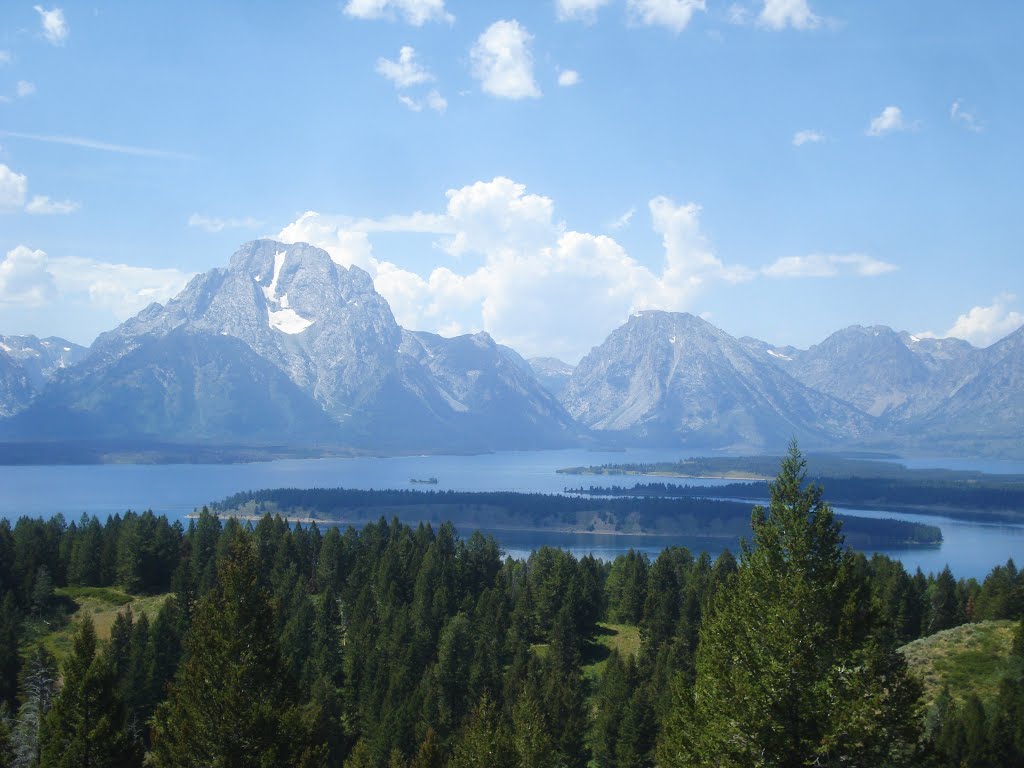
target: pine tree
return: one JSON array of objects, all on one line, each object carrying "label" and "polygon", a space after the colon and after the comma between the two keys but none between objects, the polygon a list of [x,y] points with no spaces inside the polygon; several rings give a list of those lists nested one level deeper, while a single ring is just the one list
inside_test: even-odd
[{"label": "pine tree", "polygon": [[13,704],[17,691],[17,684],[21,661],[19,653],[21,634],[22,617],[17,607],[14,591],[10,589],[0,601],[0,703],[5,702]]},{"label": "pine tree", "polygon": [[297,764],[305,740],[304,733],[284,733],[284,724],[293,705],[289,683],[282,675],[281,659],[274,632],[276,621],[268,590],[260,582],[256,551],[247,534],[232,531],[227,552],[219,567],[215,587],[200,601],[185,643],[188,654],[172,686],[170,698],[159,706],[154,717],[152,763],[168,768],[217,765],[226,768],[286,766]]},{"label": "pine tree", "polygon": [[124,706],[116,689],[113,671],[105,659],[97,653],[97,644],[94,625],[87,614],[74,638],[72,654],[63,668],[63,685],[46,718],[42,734],[42,764],[50,768],[127,768],[141,765],[142,754],[141,745],[128,730]]},{"label": "pine tree", "polygon": [[557,764],[552,737],[539,702],[528,687],[516,702],[512,712],[512,744],[515,755],[515,768],[556,768]]},{"label": "pine tree", "polygon": [[449,768],[509,768],[511,761],[509,745],[493,703],[486,693],[469,717],[469,721],[456,742],[453,755],[449,764]]},{"label": "pine tree", "polygon": [[659,745],[659,764],[667,766],[793,766],[817,764],[870,765],[912,765],[919,713],[916,704],[918,691],[888,643],[859,644],[856,634],[844,629],[847,599],[854,590],[845,582],[850,554],[843,549],[841,534],[819,486],[805,486],[805,463],[794,443],[770,489],[770,508],[756,507],[752,516],[753,546],[743,542],[740,568],[727,586],[719,591],[700,631],[696,680],[692,696],[692,713],[669,717]]}]

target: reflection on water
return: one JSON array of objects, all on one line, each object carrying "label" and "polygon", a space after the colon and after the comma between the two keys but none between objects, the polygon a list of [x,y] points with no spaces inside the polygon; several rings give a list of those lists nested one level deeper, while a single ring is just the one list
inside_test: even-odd
[{"label": "reflection on water", "polygon": [[[689,450],[675,454],[650,449],[608,454],[576,450],[533,452],[507,452],[474,456],[436,456],[377,458],[288,460],[264,463],[229,465],[123,465],[0,467],[0,516],[13,519],[21,515],[49,516],[58,512],[75,519],[84,512],[101,516],[146,508],[178,519],[199,507],[240,491],[279,487],[413,488],[410,478],[437,477],[439,483],[431,490],[504,491],[555,493],[580,485],[631,484],[639,479],[634,476],[567,476],[554,473],[560,467],[610,463],[672,461],[691,455],[709,455],[711,451]],[[938,571],[948,563],[957,576],[982,578],[994,566],[1012,557],[1024,561],[1024,527],[963,523],[944,518],[862,510],[837,510],[851,515],[905,519],[939,525],[945,539],[940,549],[888,551],[912,570]],[[631,547],[654,556],[667,545],[682,545],[696,552],[706,550],[714,556],[735,542],[677,537],[619,536],[520,531],[493,531],[494,536],[511,556],[521,556],[541,545],[561,546],[581,555],[588,553],[611,559]],[[970,465],[956,459],[962,469],[993,469],[992,462],[982,461]],[[686,480],[689,484],[718,485],[728,481]],[[1001,471],[1019,471],[1004,461]],[[913,461],[914,465],[929,466],[927,459]]]}]

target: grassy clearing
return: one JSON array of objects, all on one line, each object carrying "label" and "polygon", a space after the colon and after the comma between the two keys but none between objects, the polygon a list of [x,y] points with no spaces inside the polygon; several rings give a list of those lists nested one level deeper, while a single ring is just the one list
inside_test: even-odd
[{"label": "grassy clearing", "polygon": [[923,683],[925,700],[929,704],[934,701],[944,686],[948,686],[953,699],[961,702],[973,692],[986,703],[996,696],[1000,682],[1005,676],[1020,677],[1024,674],[1024,663],[1009,656],[1016,621],[989,621],[963,625],[913,642],[900,649],[905,656],[911,669]]},{"label": "grassy clearing", "polygon": [[600,678],[612,649],[616,650],[622,657],[634,657],[639,653],[641,639],[639,627],[631,625],[619,624],[599,623],[597,635],[590,641],[584,661],[583,675],[594,683]]},{"label": "grassy clearing", "polygon": [[24,651],[29,654],[36,645],[42,644],[61,662],[72,650],[73,636],[86,615],[92,616],[98,639],[104,642],[109,640],[111,628],[117,615],[130,607],[136,619],[144,612],[152,623],[165,601],[170,597],[170,593],[151,596],[133,596],[114,588],[92,587],[67,587],[54,590],[56,599],[63,604],[63,616],[47,621],[36,619],[29,624],[29,641]]}]

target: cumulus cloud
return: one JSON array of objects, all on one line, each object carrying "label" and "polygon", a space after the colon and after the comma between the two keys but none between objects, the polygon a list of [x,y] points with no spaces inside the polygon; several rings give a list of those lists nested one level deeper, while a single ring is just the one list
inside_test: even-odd
[{"label": "cumulus cloud", "polygon": [[559,86],[570,87],[578,84],[581,80],[579,73],[575,70],[569,69],[560,71],[557,82]]},{"label": "cumulus cloud", "polygon": [[559,21],[577,20],[588,24],[596,22],[597,11],[602,7],[608,4],[611,0],[556,0],[556,15]]},{"label": "cumulus cloud", "polygon": [[14,171],[4,164],[0,164],[0,212],[18,210],[24,205],[27,189],[27,177]]},{"label": "cumulus cloud", "polygon": [[396,88],[405,88],[434,80],[434,76],[416,60],[416,52],[412,46],[402,46],[397,60],[390,60],[382,57],[377,60],[376,70],[379,74],[393,82]]},{"label": "cumulus cloud", "polygon": [[866,132],[867,136],[879,137],[894,132],[907,130],[912,127],[904,120],[902,110],[896,106],[886,106],[880,114],[871,121]]},{"label": "cumulus cloud", "polygon": [[430,21],[454,22],[454,16],[446,10],[444,0],[349,0],[344,9],[344,14],[357,18],[371,20],[377,19],[392,20],[399,18],[414,26],[421,26]]},{"label": "cumulus cloud", "polygon": [[650,26],[662,26],[670,29],[678,33],[685,29],[696,11],[706,11],[706,5],[705,0],[627,0],[627,13],[634,22]]},{"label": "cumulus cloud", "polygon": [[815,130],[808,129],[796,132],[792,139],[792,145],[798,147],[810,143],[819,143],[825,141],[825,135]]},{"label": "cumulus cloud", "polygon": [[41,306],[55,297],[57,292],[56,281],[47,268],[47,258],[45,252],[31,249],[23,245],[19,245],[6,253],[5,257],[0,263],[0,303],[33,306]]},{"label": "cumulus cloud", "polygon": [[534,78],[532,54],[529,47],[534,37],[515,20],[501,20],[494,23],[479,36],[470,53],[474,77],[480,81],[482,90],[493,96],[516,100],[526,98],[539,98],[542,94]]},{"label": "cumulus cloud", "polygon": [[[663,263],[655,269],[637,261],[612,237],[570,230],[556,215],[553,199],[528,192],[525,186],[505,177],[499,177],[448,191],[444,213],[362,219],[308,212],[277,235],[284,242],[309,242],[325,249],[342,266],[356,265],[368,271],[398,319],[406,327],[450,334],[484,330],[528,355],[551,354],[575,360],[638,309],[685,310],[713,282],[738,282],[756,277],[755,270],[724,264],[713,252],[700,228],[700,206],[676,203],[667,197],[657,197],[649,203],[652,226],[663,240]],[[454,260],[421,274],[375,256],[370,234],[387,231],[418,232],[428,235]],[[589,299],[566,312],[567,297],[586,295]]]},{"label": "cumulus cloud", "polygon": [[43,251],[20,245],[7,252],[0,264],[0,304],[41,307],[60,302],[80,301],[92,307],[109,311],[119,320],[125,320],[155,301],[164,302],[181,291],[193,275],[174,269],[158,269],[125,265],[75,257],[50,257]]},{"label": "cumulus cloud", "polygon": [[30,214],[37,215],[60,215],[69,214],[78,211],[81,207],[79,202],[69,200],[61,201],[52,200],[48,196],[42,195],[35,195],[25,207],[25,211]]},{"label": "cumulus cloud", "polygon": [[23,80],[19,80],[16,85],[16,94],[18,98],[23,98],[35,93],[37,89],[34,83]]},{"label": "cumulus cloud", "polygon": [[69,35],[69,29],[63,12],[59,7],[48,10],[37,4],[34,8],[39,14],[43,35],[47,41],[56,46],[63,46]]},{"label": "cumulus cloud", "polygon": [[875,277],[897,270],[897,266],[874,258],[864,254],[853,253],[851,254],[813,254],[805,256],[783,257],[761,270],[764,275],[773,278],[832,278],[847,275],[862,277]]},{"label": "cumulus cloud", "polygon": [[973,113],[965,110],[961,99],[955,99],[951,106],[950,113],[951,120],[962,125],[970,131],[976,133],[980,133],[984,131],[984,125],[977,119]]},{"label": "cumulus cloud", "polygon": [[807,30],[817,28],[822,20],[810,10],[807,0],[764,0],[764,5],[758,17],[758,24],[767,28],[775,30],[780,30],[788,27],[799,30]]},{"label": "cumulus cloud", "polygon": [[5,50],[0,50],[0,66],[10,63],[11,59],[11,55],[9,51]]},{"label": "cumulus cloud", "polygon": [[262,226],[261,222],[251,217],[239,218],[222,218],[193,213],[189,218],[187,223],[189,227],[200,229],[210,233],[218,233],[228,229],[255,229]]},{"label": "cumulus cloud", "polygon": [[1024,314],[1011,308],[1017,298],[1012,294],[1002,294],[994,299],[990,306],[975,306],[965,313],[960,315],[945,335],[966,340],[977,346],[988,346],[1024,325]]}]

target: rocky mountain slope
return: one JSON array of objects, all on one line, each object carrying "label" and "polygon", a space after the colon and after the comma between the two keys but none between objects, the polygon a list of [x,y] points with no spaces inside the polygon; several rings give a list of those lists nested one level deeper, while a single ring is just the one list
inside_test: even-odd
[{"label": "rocky mountain slope", "polygon": [[57,337],[41,339],[34,336],[0,336],[0,417],[9,416],[24,409],[31,401],[59,372],[81,360],[87,352],[86,348]]},{"label": "rocky mountain slope", "polygon": [[574,371],[574,367],[556,358],[546,357],[535,357],[527,361],[538,381],[551,393],[556,397],[560,396]]},{"label": "rocky mountain slope", "polygon": [[872,419],[846,403],[802,385],[778,367],[760,359],[743,344],[711,324],[690,314],[649,311],[637,313],[580,362],[560,398],[571,415],[597,431],[620,433],[650,442],[750,448],[776,447],[794,436],[808,445],[820,445],[839,440],[852,440],[871,432]]},{"label": "rocky mountain slope", "polygon": [[246,244],[232,257],[229,267],[201,274],[165,306],[154,305],[95,341],[83,363],[65,372],[41,401],[8,427],[21,436],[46,426],[52,436],[72,436],[89,424],[104,423],[105,435],[194,437],[209,440],[265,439],[276,442],[308,434],[343,445],[383,450],[526,448],[565,444],[577,430],[571,419],[532,376],[485,336],[445,339],[404,332],[364,271],[335,264],[326,252],[304,244],[287,245],[265,240]]}]

